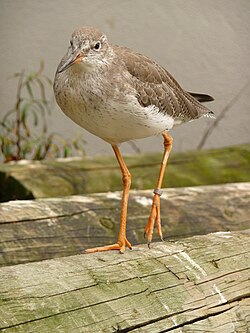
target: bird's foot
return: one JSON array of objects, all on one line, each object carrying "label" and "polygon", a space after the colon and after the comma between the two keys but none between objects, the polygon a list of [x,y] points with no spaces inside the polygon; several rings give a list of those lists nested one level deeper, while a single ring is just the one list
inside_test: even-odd
[{"label": "bird's foot", "polygon": [[152,240],[152,239],[154,227],[155,223],[157,228],[158,234],[161,240],[163,240],[163,237],[161,228],[160,209],[160,194],[156,193],[155,192],[153,199],[150,215],[148,221],[148,222],[144,230],[144,237],[145,237],[147,233],[148,246],[149,248]]},{"label": "bird's foot", "polygon": [[91,253],[107,251],[114,250],[119,250],[122,255],[125,251],[126,246],[127,247],[130,249],[132,249],[131,243],[128,241],[126,237],[123,238],[119,239],[118,238],[118,242],[114,244],[110,245],[102,246],[103,247],[98,247],[87,249],[86,248],[85,253]]}]

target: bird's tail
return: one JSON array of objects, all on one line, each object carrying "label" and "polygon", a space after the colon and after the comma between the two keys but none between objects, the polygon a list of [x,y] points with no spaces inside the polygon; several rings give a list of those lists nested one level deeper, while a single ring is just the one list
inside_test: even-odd
[{"label": "bird's tail", "polygon": [[214,101],[214,98],[211,96],[206,94],[198,93],[188,92],[188,93],[201,103],[206,102]]}]

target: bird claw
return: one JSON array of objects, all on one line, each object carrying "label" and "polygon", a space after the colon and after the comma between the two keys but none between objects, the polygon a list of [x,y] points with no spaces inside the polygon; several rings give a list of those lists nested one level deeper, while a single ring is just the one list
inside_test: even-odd
[{"label": "bird claw", "polygon": [[83,252],[86,253],[91,253],[108,251],[113,250],[117,250],[121,253],[119,254],[124,254],[126,247],[128,247],[131,251],[132,249],[131,243],[127,240],[126,236],[124,239],[119,239],[117,243],[100,247],[98,247],[87,249]]}]

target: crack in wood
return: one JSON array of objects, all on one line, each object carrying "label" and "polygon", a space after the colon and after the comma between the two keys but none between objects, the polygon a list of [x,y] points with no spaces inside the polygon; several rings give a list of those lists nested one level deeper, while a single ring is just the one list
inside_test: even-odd
[{"label": "crack in wood", "polygon": [[132,295],[138,295],[144,293],[148,291],[148,288],[145,288],[145,289],[138,292],[131,293],[123,296],[118,297],[108,300],[98,302],[93,305],[94,304],[90,304],[72,309],[66,311],[62,311],[58,313],[54,313],[50,315],[39,318],[32,319],[24,322],[21,322],[17,324],[2,327],[1,329],[5,329],[14,328],[23,325],[33,322],[36,322],[45,319],[70,313],[81,310],[85,309],[90,308],[93,306],[104,304],[107,304],[114,301],[119,300],[124,298],[129,297]]},{"label": "crack in wood", "polygon": [[186,320],[185,323],[178,324],[176,325],[172,328],[167,329],[159,332],[159,333],[163,333],[170,332],[174,329],[182,328],[188,325],[196,323],[205,319],[217,316],[227,312],[231,310],[234,306],[231,307],[220,311],[219,311],[215,313],[209,314],[207,314],[191,320]]},{"label": "crack in wood", "polygon": [[[217,316],[231,310],[233,308],[238,305],[237,302],[232,302],[234,303],[231,307],[218,311],[215,313],[210,313],[191,320],[187,320],[183,323],[179,324],[174,323],[174,326],[162,331],[162,330],[157,333],[163,333],[170,332],[179,328],[181,328],[187,325],[193,324],[202,320],[216,316]],[[140,328],[145,328],[145,326],[155,323],[157,323],[168,318],[171,318],[173,315],[169,314],[171,315],[167,315],[156,318],[136,325],[123,329],[119,329],[119,328],[114,332],[116,333],[127,333]],[[174,313],[174,317],[175,316],[187,312],[187,310]]]},{"label": "crack in wood", "polygon": [[31,222],[40,221],[48,221],[52,219],[58,219],[76,216],[76,215],[80,215],[86,213],[87,213],[90,211],[94,212],[97,211],[103,211],[107,210],[111,211],[117,209],[114,207],[106,207],[100,208],[96,207],[94,208],[89,208],[85,210],[78,211],[73,213],[59,215],[55,215],[43,217],[40,217],[32,219],[23,219],[16,221],[2,221],[1,220],[0,225],[11,224],[16,223],[14,224]]},{"label": "crack in wood", "polygon": [[[61,240],[66,239],[90,239],[88,238],[90,237],[81,235],[77,236],[71,235],[73,236],[60,235],[58,236],[53,235],[49,236],[40,236],[33,237],[35,236],[24,238],[17,238],[9,240],[3,241],[5,242],[0,242],[0,244],[9,243],[13,242],[16,243],[24,241],[37,240],[44,240],[57,239]],[[106,239],[109,240],[113,238],[111,237],[100,235],[96,235],[95,238],[97,239],[104,240]],[[53,244],[53,247],[57,247],[57,246],[61,247],[61,244],[57,245]],[[0,250],[0,253],[7,253],[6,251],[2,252]],[[32,245],[31,245],[27,248],[32,248]],[[12,249],[12,251],[16,251],[16,249]],[[87,229],[81,229],[84,231]],[[11,250],[8,250],[8,252],[11,252]],[[46,245],[49,246],[50,246],[50,244]]]}]

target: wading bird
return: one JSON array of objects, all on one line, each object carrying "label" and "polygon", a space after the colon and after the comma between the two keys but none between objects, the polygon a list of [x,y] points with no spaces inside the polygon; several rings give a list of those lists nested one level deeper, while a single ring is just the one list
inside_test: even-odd
[{"label": "wading bird", "polygon": [[126,222],[128,199],[131,181],[131,175],[119,150],[118,145],[126,141],[148,137],[161,134],[164,140],[164,152],[159,177],[154,193],[151,211],[145,230],[149,245],[152,238],[155,223],[160,237],[162,239],[160,215],[160,199],[162,182],[168,158],[172,145],[172,138],[168,132],[173,126],[206,116],[212,118],[214,113],[200,103],[213,100],[212,96],[196,93],[191,93],[183,90],[173,77],[161,66],[147,57],[128,48],[109,44],[106,35],[93,27],[85,27],[75,30],[70,40],[70,45],[66,54],[62,59],[57,69],[54,84],[54,91],[57,102],[63,112],[76,123],[88,131],[111,144],[121,169],[123,182],[123,191],[119,233],[117,244],[89,249],[85,252],[94,252],[118,249],[123,254],[126,247],[131,248],[131,245],[126,236]]}]

